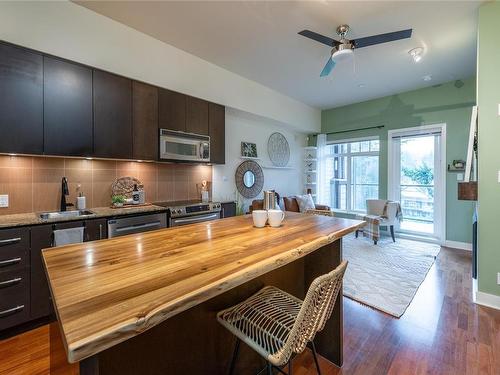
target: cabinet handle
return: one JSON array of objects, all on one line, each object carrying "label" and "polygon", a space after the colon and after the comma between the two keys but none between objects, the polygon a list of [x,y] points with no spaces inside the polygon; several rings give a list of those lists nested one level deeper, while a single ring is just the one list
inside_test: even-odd
[{"label": "cabinet handle", "polygon": [[0,282],[0,288],[4,288],[18,283],[23,279],[18,277],[10,280]]},{"label": "cabinet handle", "polygon": [[0,317],[1,317],[15,313],[23,309],[24,309],[24,305],[19,305],[13,308],[1,311],[0,312]]},{"label": "cabinet handle", "polygon": [[99,224],[99,239],[102,239],[103,229],[103,225],[101,224]]},{"label": "cabinet handle", "polygon": [[17,257],[19,258],[14,258],[2,261],[0,261],[0,267],[8,266],[11,265],[19,263],[21,260],[21,258]]},{"label": "cabinet handle", "polygon": [[4,246],[20,242],[21,240],[22,239],[18,237],[16,238],[12,238],[8,239],[0,240],[0,246]]}]

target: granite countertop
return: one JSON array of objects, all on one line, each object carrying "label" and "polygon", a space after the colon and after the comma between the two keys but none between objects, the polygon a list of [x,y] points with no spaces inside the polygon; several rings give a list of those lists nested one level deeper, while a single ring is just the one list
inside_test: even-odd
[{"label": "granite countertop", "polygon": [[83,220],[107,217],[111,217],[135,214],[161,212],[167,211],[165,207],[153,205],[148,205],[148,206],[115,208],[105,207],[89,208],[90,211],[94,212],[93,215],[70,217],[65,217],[46,219],[42,219],[39,217],[39,213],[26,213],[18,214],[0,215],[0,228],[4,228],[35,225],[51,223],[64,222]]}]

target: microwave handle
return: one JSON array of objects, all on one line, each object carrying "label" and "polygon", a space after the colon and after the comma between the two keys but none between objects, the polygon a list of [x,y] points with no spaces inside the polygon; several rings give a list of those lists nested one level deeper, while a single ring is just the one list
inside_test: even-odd
[{"label": "microwave handle", "polygon": [[204,142],[200,142],[199,153],[199,158],[202,159],[203,159],[204,151],[205,144]]}]

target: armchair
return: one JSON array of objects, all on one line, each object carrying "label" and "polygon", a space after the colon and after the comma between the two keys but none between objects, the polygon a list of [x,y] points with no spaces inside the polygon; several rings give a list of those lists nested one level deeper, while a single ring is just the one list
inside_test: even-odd
[{"label": "armchair", "polygon": [[[391,235],[393,242],[395,242],[394,226],[399,219],[400,207],[400,203],[386,200],[378,199],[369,199],[366,201],[367,205],[367,216],[374,218],[376,218],[379,223],[378,225],[384,227],[389,227]],[[356,231],[356,238],[358,235],[358,231]]]}]

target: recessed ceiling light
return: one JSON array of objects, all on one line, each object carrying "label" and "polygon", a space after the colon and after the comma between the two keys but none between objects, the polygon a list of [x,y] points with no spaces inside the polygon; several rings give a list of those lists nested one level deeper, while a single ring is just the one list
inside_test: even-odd
[{"label": "recessed ceiling light", "polygon": [[417,63],[422,59],[423,49],[422,47],[417,47],[408,51],[414,62]]},{"label": "recessed ceiling light", "polygon": [[425,75],[423,78],[424,81],[431,81],[432,79],[432,75]]},{"label": "recessed ceiling light", "polygon": [[359,89],[360,88],[363,88],[367,86],[363,83],[362,83],[358,84]]}]

